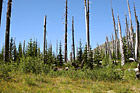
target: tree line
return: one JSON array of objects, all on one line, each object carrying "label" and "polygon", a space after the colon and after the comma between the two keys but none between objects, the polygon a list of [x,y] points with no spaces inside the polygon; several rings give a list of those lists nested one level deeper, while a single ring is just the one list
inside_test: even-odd
[{"label": "tree line", "polygon": [[[136,11],[135,4],[134,7],[135,18],[136,26],[136,30],[134,34],[134,30],[133,23],[132,21],[130,8],[129,1],[127,0],[129,14],[130,24],[130,28],[129,25],[129,21],[128,21],[126,13],[125,12],[126,30],[126,36],[122,37],[122,33],[121,24],[118,14],[118,24],[116,24],[115,18],[114,16],[113,7],[111,7],[114,27],[115,38],[114,40],[114,35],[112,35],[112,39],[113,40],[109,41],[107,35],[106,37],[106,41],[103,49],[99,44],[96,49],[92,49],[90,46],[90,36],[89,21],[90,17],[89,0],[84,0],[85,12],[85,19],[86,33],[87,41],[83,48],[81,41],[79,42],[79,46],[76,51],[75,46],[74,31],[75,33],[74,26],[74,15],[72,18],[72,51],[70,52],[70,61],[75,68],[81,68],[79,69],[86,68],[94,69],[94,66],[99,66],[112,64],[116,64],[119,60],[122,66],[127,62],[129,61],[128,59],[133,57],[135,61],[139,61],[140,46],[139,35],[139,24],[138,17]],[[45,14],[44,21],[44,33],[43,48],[43,52],[41,52],[39,45],[38,47],[38,42],[39,41],[30,39],[30,41],[26,47],[25,43],[25,39],[23,43],[19,43],[18,48],[15,43],[16,42],[11,36],[11,40],[10,37],[10,22],[11,18],[12,0],[8,0],[7,10],[5,39],[5,47],[4,45],[0,54],[0,60],[4,60],[6,62],[4,63],[17,62],[19,65],[23,58],[24,59],[30,57],[35,58],[39,58],[39,59],[44,62],[42,63],[51,66],[54,64],[57,66],[62,66],[69,61],[68,59],[67,40],[67,31],[68,27],[67,25],[68,19],[67,21],[68,15],[68,0],[66,0],[65,15],[65,45],[64,54],[63,56],[62,49],[62,44],[60,40],[59,44],[59,50],[58,48],[58,44],[55,45],[57,45],[56,49],[56,53],[52,51],[53,44],[49,44],[49,48],[48,45],[46,35],[47,16]],[[1,23],[2,6],[3,0],[0,0],[0,21]],[[75,51],[77,54],[76,56]],[[112,49],[111,47],[112,44]]]}]

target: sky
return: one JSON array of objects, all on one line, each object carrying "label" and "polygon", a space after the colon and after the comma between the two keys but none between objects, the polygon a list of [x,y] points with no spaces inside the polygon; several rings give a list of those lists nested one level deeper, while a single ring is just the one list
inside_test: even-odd
[{"label": "sky", "polygon": [[[65,24],[64,26],[65,20],[65,0],[13,0],[12,7],[11,25],[10,30],[10,37],[12,37],[16,39],[16,43],[18,46],[19,42],[23,43],[24,39],[27,45],[31,37],[34,40],[38,39],[38,43],[41,49],[42,51],[43,49],[43,32],[44,16],[47,15],[47,39],[48,43],[52,43],[54,52],[56,49],[56,44],[57,40],[62,42],[63,46],[63,51],[64,49],[64,40]],[[99,45],[104,43],[106,38],[106,36],[108,36],[110,41],[112,33],[114,34],[113,23],[111,9],[111,0],[90,0],[90,42],[92,49],[96,47],[98,42]],[[85,21],[84,0],[68,0],[68,54],[71,50],[72,39],[71,37],[72,33],[71,28],[72,30],[72,16],[74,16],[75,40],[75,44],[78,48],[80,39],[81,39],[83,46],[86,44],[86,34]],[[125,11],[126,11],[128,18],[127,0],[112,0],[112,6],[113,6],[116,23],[117,23],[117,16],[119,13],[122,29],[122,34],[124,37],[125,33]],[[2,23],[0,29],[0,47],[1,49],[4,44],[5,40],[6,18],[7,4],[8,0],[4,0],[3,6],[2,17]],[[139,21],[140,19],[140,0],[129,0],[132,16],[132,21],[135,28],[135,24],[133,3],[135,3],[138,17]]]}]

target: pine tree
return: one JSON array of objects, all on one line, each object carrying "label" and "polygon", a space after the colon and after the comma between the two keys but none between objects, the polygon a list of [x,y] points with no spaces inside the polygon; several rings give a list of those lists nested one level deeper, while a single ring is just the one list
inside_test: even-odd
[{"label": "pine tree", "polygon": [[60,40],[59,51],[59,53],[57,57],[58,63],[59,66],[63,66],[63,60],[62,49],[62,45]]},{"label": "pine tree", "polygon": [[79,46],[77,56],[78,64],[81,64],[83,60],[83,56],[81,55],[83,55],[82,44],[80,39]]},{"label": "pine tree", "polygon": [[99,66],[101,65],[100,62],[101,60],[102,62],[102,59],[99,49],[100,51],[99,46],[97,46],[97,49],[96,47],[95,52],[94,59],[93,59],[95,63]]},{"label": "pine tree", "polygon": [[14,42],[12,41],[14,41],[12,37],[11,36],[10,43],[10,49],[9,54],[10,52],[10,60],[13,60],[13,46]]},{"label": "pine tree", "polygon": [[36,57],[37,57],[37,41],[33,41],[33,56]]},{"label": "pine tree", "polygon": [[47,56],[48,56],[47,64],[51,65],[53,63],[53,59],[52,55],[53,57],[52,48],[52,44],[50,43]]},{"label": "pine tree", "polygon": [[0,60],[3,61],[4,59],[4,47],[3,45],[2,50],[0,54]]},{"label": "pine tree", "polygon": [[15,41],[14,39],[14,43],[13,48],[14,49],[13,54],[13,61],[16,62],[17,58],[17,51]]},{"label": "pine tree", "polygon": [[88,62],[87,59],[88,61],[87,50],[87,45],[86,43],[83,55],[84,64],[86,64],[87,66]]},{"label": "pine tree", "polygon": [[21,58],[22,56],[22,45],[20,41],[18,49],[18,57]]},{"label": "pine tree", "polygon": [[27,56],[33,56],[33,43],[31,38],[29,44],[28,42],[27,52]]},{"label": "pine tree", "polygon": [[[92,51],[89,52],[88,63],[88,67],[91,69],[93,69],[93,52]],[[91,48],[89,49],[91,50]]]}]

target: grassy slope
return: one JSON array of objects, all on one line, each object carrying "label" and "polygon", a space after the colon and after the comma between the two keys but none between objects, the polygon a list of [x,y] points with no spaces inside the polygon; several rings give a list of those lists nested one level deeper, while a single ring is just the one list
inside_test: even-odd
[{"label": "grassy slope", "polygon": [[16,93],[23,92],[28,92],[37,93],[41,92],[48,93],[74,93],[72,92],[79,93],[100,93],[98,92],[107,93],[105,92],[111,93],[113,92],[122,93],[126,92],[129,93],[129,92],[136,93],[134,92],[139,93],[140,91],[140,81],[137,80],[133,81],[116,81],[112,82],[108,81],[109,82],[103,81],[95,81],[88,79],[72,79],[68,77],[63,77],[59,76],[57,77],[53,77],[46,75],[42,74],[40,75],[36,75],[31,73],[25,74],[17,72],[13,72],[9,74],[11,78],[7,80],[2,80],[4,79],[0,78],[0,93],[2,92],[7,93],[13,93],[18,92]]}]

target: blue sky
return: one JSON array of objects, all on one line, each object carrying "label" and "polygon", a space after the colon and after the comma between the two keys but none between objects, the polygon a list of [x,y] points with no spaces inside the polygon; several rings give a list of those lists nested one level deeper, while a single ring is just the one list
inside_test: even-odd
[{"label": "blue sky", "polygon": [[[56,41],[62,41],[62,44],[64,44],[64,34],[65,28],[64,24],[65,20],[65,0],[13,0],[11,24],[11,32],[10,36],[16,38],[16,44],[19,44],[19,42],[23,42],[25,39],[27,45],[30,38],[39,40],[38,41],[41,49],[42,51],[43,43],[43,32],[44,16],[47,15],[47,37],[48,43],[52,42],[53,46],[53,50],[55,51]],[[90,39],[92,48],[95,48],[97,44],[102,44],[106,41],[105,40],[106,35],[110,37],[113,32],[113,24],[111,10],[111,0],[90,0]],[[81,37],[82,44],[85,45],[86,41],[85,19],[84,8],[84,0],[68,0],[68,52],[72,51],[71,50],[71,24],[72,16],[74,16],[75,20],[75,42],[76,48],[79,44],[79,41]],[[117,14],[119,14],[123,33],[124,36],[125,28],[125,9],[127,13],[128,16],[127,1],[128,0],[112,0],[116,22],[117,24]],[[4,45],[5,39],[6,16],[7,4],[8,0],[4,0],[2,16],[2,24],[0,30],[0,48]],[[140,21],[140,0],[129,0],[132,16],[132,20],[135,28],[135,23],[133,7],[133,2],[135,2],[138,18]]]}]

